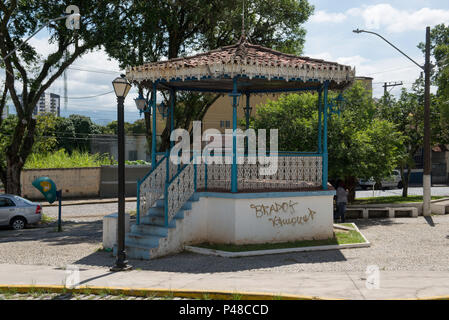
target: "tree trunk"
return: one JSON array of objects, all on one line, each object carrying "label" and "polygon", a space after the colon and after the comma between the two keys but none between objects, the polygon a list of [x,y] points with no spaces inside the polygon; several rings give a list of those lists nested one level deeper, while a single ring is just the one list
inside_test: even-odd
[{"label": "tree trunk", "polygon": [[357,179],[354,177],[346,177],[345,180],[345,187],[348,191],[348,203],[350,203],[354,202],[356,197],[356,193]]},{"label": "tree trunk", "polygon": [[20,178],[23,165],[21,165],[19,160],[18,157],[13,157],[13,159],[12,160],[9,156],[7,160],[6,177],[7,183],[5,186],[5,192],[8,194],[19,195],[20,197],[21,193],[21,187]]}]

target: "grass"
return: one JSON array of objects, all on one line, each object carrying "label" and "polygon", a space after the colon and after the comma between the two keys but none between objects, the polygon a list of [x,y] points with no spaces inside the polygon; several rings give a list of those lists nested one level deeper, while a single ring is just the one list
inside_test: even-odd
[{"label": "grass", "polygon": [[25,165],[24,169],[35,169],[58,168],[69,168],[92,167],[98,167],[102,165],[110,165],[111,161],[107,155],[103,155],[97,154],[92,155],[87,152],[83,152],[75,151],[71,154],[62,149],[55,152],[44,155],[40,154],[31,154],[28,158]]},{"label": "grass", "polygon": [[[422,202],[423,200],[423,196],[411,196],[407,197],[397,196],[386,196],[388,197],[383,197],[363,198],[357,199],[350,205],[358,205],[381,204],[390,204],[411,203],[415,203]],[[437,200],[442,199],[447,197],[439,196],[435,196],[431,198],[433,199],[431,200]]]},{"label": "grass", "polygon": [[283,249],[307,247],[317,246],[338,245],[360,243],[365,243],[365,241],[360,233],[356,230],[346,231],[341,231],[339,230],[334,232],[334,238],[325,240],[309,240],[292,242],[278,243],[254,244],[245,245],[223,244],[216,244],[204,243],[196,246],[203,248],[216,250],[230,252],[238,252],[253,251],[268,250]]},{"label": "grass", "polygon": [[44,214],[42,214],[41,219],[41,224],[48,224],[52,223],[58,219],[54,218],[48,216]]}]

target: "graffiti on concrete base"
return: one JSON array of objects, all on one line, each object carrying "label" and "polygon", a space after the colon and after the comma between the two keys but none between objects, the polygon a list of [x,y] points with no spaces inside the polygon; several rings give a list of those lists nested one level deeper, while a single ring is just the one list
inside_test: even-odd
[{"label": "graffiti on concrete base", "polygon": [[[301,216],[293,216],[296,212],[295,206],[299,204],[291,200],[288,202],[278,203],[276,202],[271,205],[257,205],[251,204],[250,208],[255,210],[256,218],[260,219],[264,217],[267,217],[274,227],[279,227],[300,225],[305,224],[314,219],[316,212],[308,208],[309,212]],[[290,214],[290,216],[285,216],[285,214]]]}]

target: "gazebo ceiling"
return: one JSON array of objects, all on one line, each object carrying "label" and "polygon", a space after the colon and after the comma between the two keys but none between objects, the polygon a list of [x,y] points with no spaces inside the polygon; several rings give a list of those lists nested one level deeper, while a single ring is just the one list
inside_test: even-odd
[{"label": "gazebo ceiling", "polygon": [[237,44],[224,47],[194,56],[161,61],[128,68],[126,76],[131,81],[150,88],[155,83],[158,89],[170,89],[207,92],[231,92],[233,88],[233,78],[238,77],[238,91],[251,93],[282,92],[318,89],[325,81],[329,81],[329,89],[343,90],[353,82],[355,75],[355,69],[347,66],[332,62],[287,54],[257,45],[251,44],[243,37]]}]

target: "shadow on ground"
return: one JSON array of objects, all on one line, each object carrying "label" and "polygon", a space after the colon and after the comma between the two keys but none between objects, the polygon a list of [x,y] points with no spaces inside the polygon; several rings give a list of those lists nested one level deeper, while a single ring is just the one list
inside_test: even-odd
[{"label": "shadow on ground", "polygon": [[62,224],[63,232],[57,232],[57,224],[53,223],[41,226],[28,228],[23,230],[14,231],[3,227],[0,231],[0,243],[33,241],[44,242],[44,245],[62,246],[83,243],[101,243],[102,239],[102,221],[78,222],[69,221]]},{"label": "shadow on ground", "polygon": [[[192,253],[184,252],[171,256],[164,257],[148,261],[144,260],[136,260],[130,259],[128,264],[132,265],[134,270],[139,270],[188,273],[211,273],[228,272],[245,271],[255,269],[261,269],[298,264],[336,262],[347,261],[341,251],[337,250],[329,251],[302,253],[286,254],[240,258],[225,258],[201,255]],[[75,264],[105,267],[110,267],[114,264],[115,260],[111,253],[103,252],[96,252],[75,262]]]}]

